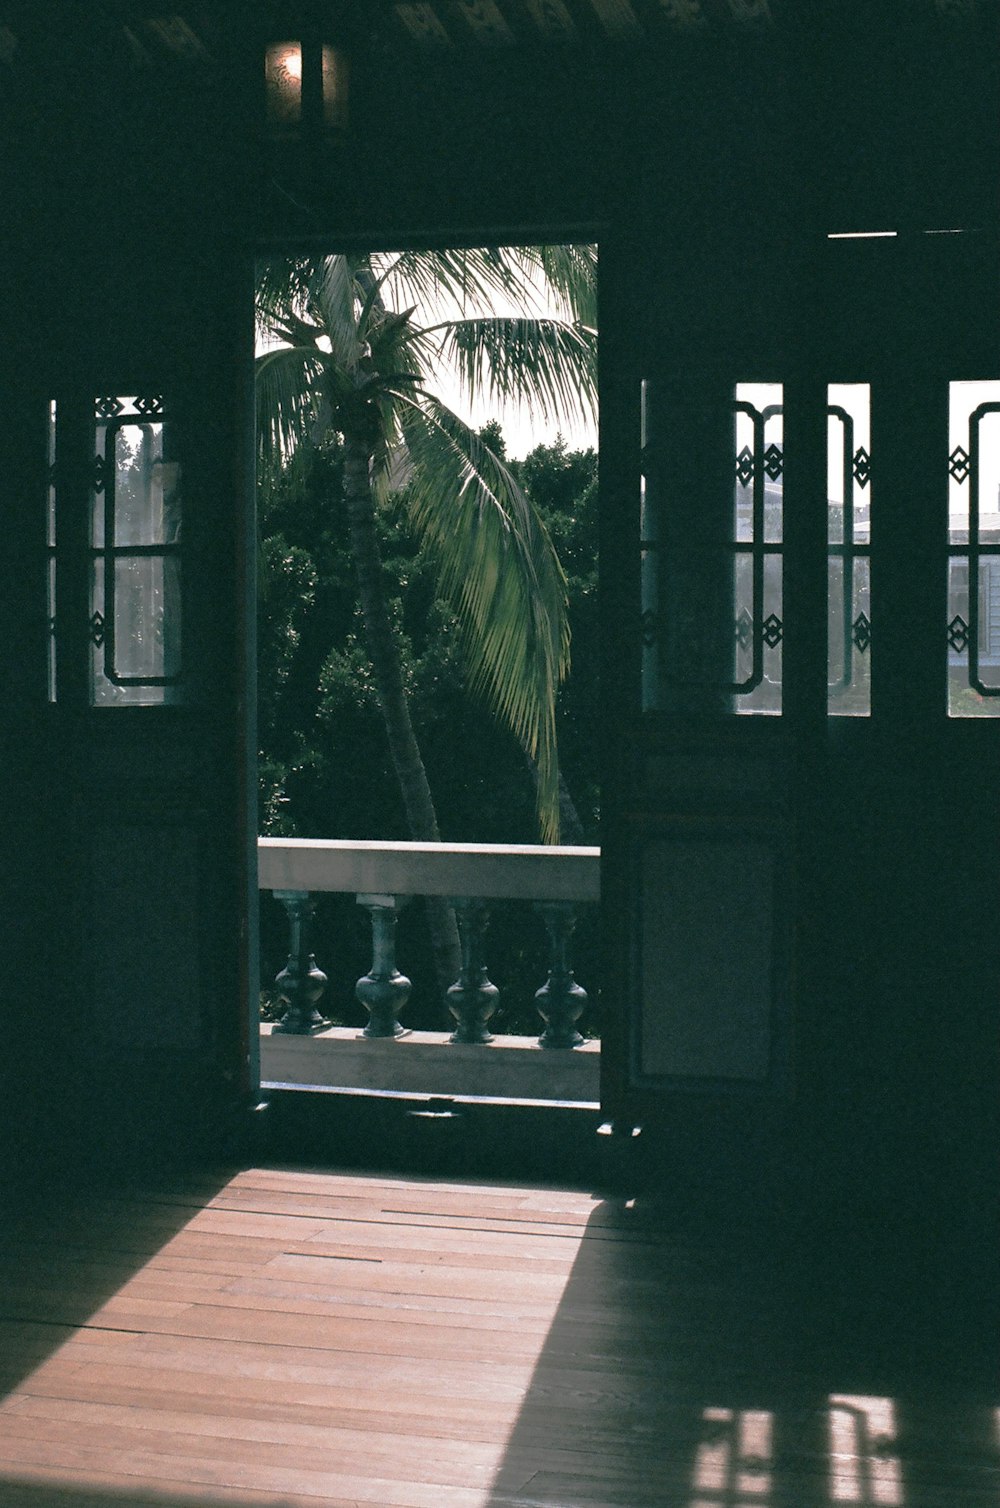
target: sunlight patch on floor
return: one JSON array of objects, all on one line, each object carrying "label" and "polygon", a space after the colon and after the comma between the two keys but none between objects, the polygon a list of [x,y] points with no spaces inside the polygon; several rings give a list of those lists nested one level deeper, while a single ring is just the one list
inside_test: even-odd
[{"label": "sunlight patch on floor", "polygon": [[[830,1503],[861,1505],[866,1508],[900,1508],[904,1501],[901,1466],[896,1441],[896,1409],[891,1398],[831,1394],[827,1412]],[[773,1483],[773,1414],[766,1411],[711,1407],[702,1410],[702,1438],[697,1448],[692,1479],[693,1494],[686,1508],[765,1508],[770,1503]]]},{"label": "sunlight patch on floor", "polygon": [[902,1474],[896,1446],[896,1412],[894,1402],[889,1398],[831,1394],[829,1401],[830,1496],[834,1503],[885,1505],[890,1508],[903,1503]]},{"label": "sunlight patch on floor", "polygon": [[[485,1508],[573,1270],[584,1230],[579,1225],[549,1225],[544,1209],[519,1210],[516,1196],[496,1224],[432,1208],[397,1211],[396,1189],[387,1180],[357,1181],[368,1213],[352,1209],[344,1185],[307,1213],[293,1203],[281,1213],[236,1176],[179,1228],[0,1402],[0,1478],[12,1493],[20,1482],[99,1494],[151,1492],[208,1503],[247,1493],[263,1508],[303,1497],[332,1505]],[[527,1235],[541,1225],[542,1274],[521,1254]],[[40,1323],[60,1305],[55,1283],[34,1309]],[[500,1207],[513,1190],[494,1190]]]},{"label": "sunlight patch on floor", "polygon": [[773,1414],[768,1411],[709,1407],[702,1410],[702,1439],[697,1448],[692,1485],[699,1496],[691,1501],[690,1508],[719,1508],[719,1504],[734,1502],[736,1494],[758,1504],[765,1503],[772,1487],[772,1450]]}]

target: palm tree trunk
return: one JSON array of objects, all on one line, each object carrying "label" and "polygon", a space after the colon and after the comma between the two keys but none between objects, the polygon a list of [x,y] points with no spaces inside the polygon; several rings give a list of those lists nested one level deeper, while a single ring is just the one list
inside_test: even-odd
[{"label": "palm tree trunk", "polygon": [[[356,571],[368,654],[372,664],[392,761],[396,772],[411,838],[419,842],[440,842],[440,834],[432,794],[412,724],[402,674],[399,651],[386,601],[382,564],[375,526],[374,502],[370,480],[371,451],[362,438],[344,432],[344,486],[352,553]],[[458,977],[461,965],[460,943],[453,908],[444,897],[425,897],[436,975],[442,994]]]}]

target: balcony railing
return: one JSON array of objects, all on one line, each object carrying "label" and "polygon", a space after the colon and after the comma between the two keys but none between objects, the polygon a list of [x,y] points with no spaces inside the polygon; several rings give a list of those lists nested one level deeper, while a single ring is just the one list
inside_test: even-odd
[{"label": "balcony railing", "polygon": [[[279,1022],[262,1028],[262,1076],[266,1082],[308,1083],[380,1091],[596,1101],[599,1044],[585,1041],[578,1028],[588,997],[574,976],[569,949],[578,917],[592,915],[600,897],[599,848],[528,845],[433,844],[266,838],[259,840],[259,885],[284,906],[289,926],[289,959],[274,983],[284,1012]],[[455,1026],[451,1032],[409,1031],[404,1019],[412,982],[396,967],[396,921],[402,906],[413,896],[445,896],[456,909],[463,965],[445,1000]],[[486,959],[492,902],[528,902],[548,936],[548,976],[534,995],[542,1029],[538,1038],[491,1035],[490,1026],[500,993],[489,977]],[[371,921],[372,963],[354,989],[369,1018],[363,1029],[333,1027],[324,1013],[327,980],[313,954],[310,934],[316,893],[352,893]]]}]

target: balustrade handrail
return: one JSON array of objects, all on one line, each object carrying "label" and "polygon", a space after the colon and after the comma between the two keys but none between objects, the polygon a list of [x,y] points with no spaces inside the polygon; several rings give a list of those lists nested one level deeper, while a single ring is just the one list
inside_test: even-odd
[{"label": "balustrade handrail", "polygon": [[598,902],[600,898],[600,848],[578,846],[394,842],[263,837],[258,839],[259,888],[280,891],[339,892],[396,895],[434,895],[544,901]]},{"label": "balustrade handrail", "polygon": [[287,1008],[275,1032],[306,1034],[326,1020],[316,1008],[328,981],[310,951],[308,937],[315,892],[350,892],[370,912],[373,938],[373,967],[358,981],[355,992],[370,1014],[365,1037],[398,1037],[406,1032],[397,1018],[410,994],[410,981],[395,968],[395,935],[397,908],[413,895],[448,897],[456,910],[463,963],[457,980],[446,992],[446,1006],[457,1023],[452,1042],[486,1043],[492,1040],[487,1024],[495,1009],[499,992],[489,979],[482,954],[490,901],[529,900],[543,917],[550,941],[549,980],[535,994],[535,1003],[546,1025],[538,1045],[550,1048],[573,1048],[584,1041],[575,1024],[587,1003],[587,992],[575,981],[568,954],[578,905],[600,901],[600,848],[547,845],[460,844],[277,838],[258,839],[259,888],[271,890],[289,914],[290,958],[275,982]]}]

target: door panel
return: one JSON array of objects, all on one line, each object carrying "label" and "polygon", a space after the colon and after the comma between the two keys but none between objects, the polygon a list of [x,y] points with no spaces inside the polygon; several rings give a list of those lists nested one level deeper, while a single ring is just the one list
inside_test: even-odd
[{"label": "door panel", "polygon": [[173,280],[157,265],[143,304],[130,263],[130,299],[116,301],[115,259],[90,265],[92,302],[77,313],[75,363],[58,363],[44,341],[19,357],[27,422],[6,436],[27,481],[21,506],[36,511],[40,527],[25,531],[24,578],[34,620],[51,630],[27,639],[25,662],[15,666],[25,714],[19,724],[29,865],[39,867],[30,931],[44,939],[51,1016],[20,1014],[10,1060],[19,1063],[18,1113],[37,1130],[37,1156],[123,1158],[139,1148],[180,1148],[227,1125],[254,1093],[250,922],[256,900],[248,722],[250,675],[245,643],[252,642],[252,469],[244,460],[252,444],[252,308],[250,274],[234,277],[232,254],[205,250],[199,260],[176,265]]},{"label": "door panel", "polygon": [[681,831],[650,836],[641,846],[639,886],[643,898],[640,987],[644,1001],[656,1002],[656,1008],[644,1015],[638,1072],[644,1082],[669,1079],[761,1086],[772,1076],[776,1001],[774,970],[778,875],[777,848],[772,836],[739,831],[733,822],[713,832]]},{"label": "door panel", "polygon": [[[949,256],[934,237],[911,235],[863,243],[822,242],[806,272],[775,279],[767,295],[797,311],[770,342],[758,306],[741,322],[723,297],[718,327],[703,266],[702,332],[675,318],[667,268],[650,269],[663,324],[644,349],[611,348],[607,469],[633,479],[632,530],[619,526],[608,553],[612,612],[640,611],[633,680],[616,687],[605,893],[624,887],[627,898],[609,906],[609,976],[624,978],[621,1041],[607,1051],[606,1107],[627,1122],[671,1115],[685,1097],[784,1105],[798,1147],[824,1150],[847,1178],[916,1176],[913,1149],[971,1144],[991,1118],[983,1085],[996,1073],[994,1019],[1000,961],[993,907],[1000,850],[992,772],[998,768],[1000,663],[992,632],[1000,568],[1000,407],[993,408],[997,362],[982,339],[983,322],[997,331],[991,250],[956,236]],[[958,1107],[971,1084],[970,1124],[964,1131]]]}]

